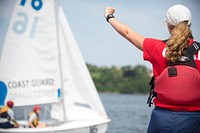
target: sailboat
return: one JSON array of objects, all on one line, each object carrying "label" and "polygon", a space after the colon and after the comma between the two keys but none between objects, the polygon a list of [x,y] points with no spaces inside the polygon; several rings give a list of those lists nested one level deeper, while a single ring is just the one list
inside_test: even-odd
[{"label": "sailboat", "polygon": [[[16,108],[20,111],[15,112],[15,116],[21,115],[25,117],[16,120],[22,125],[20,128],[10,129],[0,129],[0,132],[5,133],[88,133],[105,133],[108,127],[110,120],[107,115],[104,108],[84,60],[79,49],[62,8],[55,0],[17,0],[11,17],[3,45],[1,50],[0,67],[0,106],[4,106],[8,100],[14,101]],[[44,121],[48,126],[44,128],[26,128],[28,123],[27,124],[28,111],[23,111],[28,109],[30,111],[30,107],[35,105],[40,105],[43,107],[42,111],[48,111],[49,118]]]}]

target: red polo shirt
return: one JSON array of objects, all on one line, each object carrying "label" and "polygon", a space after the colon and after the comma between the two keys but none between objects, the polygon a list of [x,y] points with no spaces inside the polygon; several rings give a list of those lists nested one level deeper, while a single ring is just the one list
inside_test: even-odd
[{"label": "red polo shirt", "polygon": [[[143,56],[144,60],[149,61],[152,65],[155,78],[159,76],[167,65],[167,59],[166,61],[165,56],[166,48],[165,50],[166,44],[161,40],[149,38],[147,38],[144,40],[143,47]],[[155,106],[171,110],[180,111],[200,111],[200,105],[183,106],[168,104],[170,103],[165,103],[161,101],[156,98],[155,97],[154,102]],[[195,61],[198,69],[200,73],[200,50],[196,55]],[[193,42],[193,40],[191,39],[189,44],[192,44]]]}]

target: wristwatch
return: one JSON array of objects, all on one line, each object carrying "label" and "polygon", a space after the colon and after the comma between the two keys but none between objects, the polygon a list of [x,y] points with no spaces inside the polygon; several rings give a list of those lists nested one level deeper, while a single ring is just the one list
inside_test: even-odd
[{"label": "wristwatch", "polygon": [[107,21],[108,23],[110,18],[115,18],[113,14],[108,14],[110,15],[107,15],[106,19]]}]

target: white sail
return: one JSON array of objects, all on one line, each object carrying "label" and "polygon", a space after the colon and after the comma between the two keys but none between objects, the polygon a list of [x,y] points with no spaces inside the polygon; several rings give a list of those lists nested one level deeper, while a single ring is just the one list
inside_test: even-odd
[{"label": "white sail", "polygon": [[[69,121],[80,120],[99,119],[103,119],[108,118],[106,114],[95,87],[88,70],[86,65],[83,59],[74,37],[67,20],[63,11],[61,7],[59,7],[58,16],[59,41],[60,47],[61,59],[63,87],[64,96],[64,100],[66,119]],[[62,110],[58,113],[58,109],[57,111],[51,110],[53,111],[52,115],[59,114],[61,114],[60,116],[57,115],[58,119],[62,119]],[[54,108],[57,109],[62,106],[58,105],[60,107]]]},{"label": "white sail", "polygon": [[10,23],[7,31],[7,35],[2,49],[0,67],[0,80],[1,85],[6,85],[2,91],[5,93],[6,97],[3,99],[1,99],[1,105],[5,103],[8,100],[12,100],[15,102],[15,106],[29,105],[56,102],[61,101],[58,93],[60,88],[60,75],[57,40],[56,25],[55,13],[54,8],[54,0],[18,0],[14,9]]},{"label": "white sail", "polygon": [[[45,128],[29,128],[7,129],[0,129],[0,132],[11,133],[42,133],[46,132],[65,133],[94,133],[98,131],[98,133],[105,133],[107,128],[107,124],[110,120],[108,118],[88,70],[74,37],[62,8],[60,6],[56,6],[56,0],[18,0],[12,14],[6,37],[1,51],[0,70],[0,106],[5,104],[7,100],[13,100],[16,106],[21,106],[18,108],[23,108],[23,106],[30,105],[43,104],[47,103],[51,114],[50,124]],[[54,119],[59,121],[55,124]],[[24,124],[24,121],[18,121],[20,122]]]}]

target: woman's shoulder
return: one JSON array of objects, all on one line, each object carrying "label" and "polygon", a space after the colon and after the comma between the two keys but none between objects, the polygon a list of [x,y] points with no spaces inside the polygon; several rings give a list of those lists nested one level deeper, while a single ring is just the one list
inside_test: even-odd
[{"label": "woman's shoulder", "polygon": [[34,112],[31,112],[30,115],[32,117],[36,117],[38,115]]},{"label": "woman's shoulder", "polygon": [[167,41],[167,39],[164,40],[152,38],[145,38],[144,40],[144,44],[151,45],[156,45],[161,44],[165,45],[165,44]]},{"label": "woman's shoulder", "polygon": [[157,51],[158,49],[158,51],[163,50],[166,46],[166,40],[157,39],[153,38],[145,38],[143,45],[143,49],[148,51],[152,51],[151,52],[155,50]]},{"label": "woman's shoulder", "polygon": [[165,64],[165,51],[166,45],[164,41],[160,39],[148,38],[147,38],[144,40],[143,55],[144,60],[150,61],[153,64],[161,64],[159,63],[161,62],[157,63],[158,60],[164,63],[162,64]]}]

